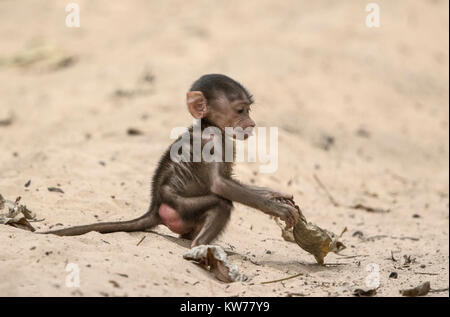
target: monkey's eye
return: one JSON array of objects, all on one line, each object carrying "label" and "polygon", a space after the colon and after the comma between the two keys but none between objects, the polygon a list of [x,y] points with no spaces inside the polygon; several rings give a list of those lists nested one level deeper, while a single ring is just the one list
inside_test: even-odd
[{"label": "monkey's eye", "polygon": [[237,109],[237,113],[242,114],[244,111],[244,109]]}]

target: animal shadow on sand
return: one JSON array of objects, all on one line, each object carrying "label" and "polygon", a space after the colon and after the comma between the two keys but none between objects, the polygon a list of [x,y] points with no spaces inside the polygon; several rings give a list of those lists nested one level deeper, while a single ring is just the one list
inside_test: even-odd
[{"label": "animal shadow on sand", "polygon": [[[342,266],[349,264],[347,263],[331,263],[323,265],[320,265],[314,262],[292,261],[264,260],[258,261],[247,256],[230,249],[224,248],[225,251],[230,258],[231,259],[236,258],[246,262],[249,262],[257,266],[268,267],[284,272],[289,271],[299,273],[313,273],[320,272],[325,270],[330,271],[340,271]],[[187,239],[175,237],[167,234],[161,233],[151,230],[145,232],[156,234],[184,248],[189,249],[190,247],[191,241]]]}]

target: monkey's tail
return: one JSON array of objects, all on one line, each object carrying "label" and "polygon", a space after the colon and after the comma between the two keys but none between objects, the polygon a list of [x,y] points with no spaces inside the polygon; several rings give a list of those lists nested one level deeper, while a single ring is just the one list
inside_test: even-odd
[{"label": "monkey's tail", "polygon": [[158,215],[153,213],[148,213],[138,218],[133,220],[117,222],[108,222],[86,225],[77,226],[64,229],[57,230],[44,232],[35,232],[42,234],[52,234],[60,236],[72,236],[81,235],[93,231],[101,233],[124,232],[145,231],[143,230],[149,229],[159,224],[160,221]]}]

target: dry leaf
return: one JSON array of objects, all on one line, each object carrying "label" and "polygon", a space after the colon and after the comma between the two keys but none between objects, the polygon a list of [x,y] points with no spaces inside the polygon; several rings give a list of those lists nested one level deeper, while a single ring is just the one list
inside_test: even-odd
[{"label": "dry leaf", "polygon": [[296,243],[293,233],[293,229],[292,228],[288,229],[285,228],[278,218],[275,218],[275,221],[280,228],[281,230],[281,235],[284,240],[290,242]]},{"label": "dry leaf", "polygon": [[[330,252],[338,253],[346,248],[344,244],[338,240],[342,234],[339,236],[337,236],[333,233],[323,229],[311,223],[306,223],[301,220],[294,226],[293,232],[295,240],[300,247],[314,256],[316,260],[320,265],[324,264],[324,259],[326,255]],[[346,230],[344,228],[343,234]]]},{"label": "dry leaf", "polygon": [[368,297],[375,296],[377,294],[376,289],[362,290],[364,289],[356,289],[353,294],[354,296],[361,297]]},{"label": "dry leaf", "polygon": [[25,217],[22,217],[17,220],[7,222],[6,224],[20,229],[27,230],[33,232],[35,231],[35,228],[29,223]]},{"label": "dry leaf", "polygon": [[228,283],[238,281],[244,281],[247,279],[245,275],[241,274],[236,266],[228,262],[226,253],[221,247],[212,245],[202,245],[193,248],[183,255],[183,258],[194,261],[198,263],[208,270],[212,272],[218,280]]},{"label": "dry leaf", "polygon": [[27,219],[34,220],[36,216],[33,212],[28,209],[25,205],[19,204],[21,197],[17,197],[14,202],[4,199],[0,193],[0,211],[6,208],[7,210],[7,214],[0,214],[0,224],[10,225],[11,226],[22,229],[27,230],[34,232],[35,230],[31,224],[29,223]]},{"label": "dry leaf", "polygon": [[423,296],[428,294],[431,288],[430,283],[429,281],[426,282],[414,288],[403,290],[400,291],[400,293],[404,296],[408,296],[412,297],[419,296]]},{"label": "dry leaf", "polygon": [[346,227],[343,231],[340,236],[337,236],[333,233],[323,229],[311,223],[308,223],[298,205],[296,205],[293,199],[277,198],[278,201],[289,204],[297,209],[300,215],[300,219],[294,227],[293,229],[285,229],[277,219],[275,220],[282,230],[282,236],[284,240],[291,242],[295,242],[303,249],[313,255],[319,264],[324,264],[324,258],[329,252],[333,252],[337,253],[346,248],[345,245],[338,240],[346,230]]}]

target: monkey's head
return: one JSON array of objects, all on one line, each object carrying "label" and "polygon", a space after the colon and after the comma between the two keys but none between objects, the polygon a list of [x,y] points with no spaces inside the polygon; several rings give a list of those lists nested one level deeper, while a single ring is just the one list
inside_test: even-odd
[{"label": "monkey's head", "polygon": [[187,104],[189,111],[194,118],[205,120],[209,123],[221,129],[224,134],[226,127],[237,128],[241,128],[249,133],[242,134],[245,140],[251,134],[251,130],[255,127],[255,123],[250,117],[250,107],[254,102],[252,96],[241,84],[230,78],[224,75],[218,74],[209,74],[203,76],[194,82],[189,92],[187,92]]}]

